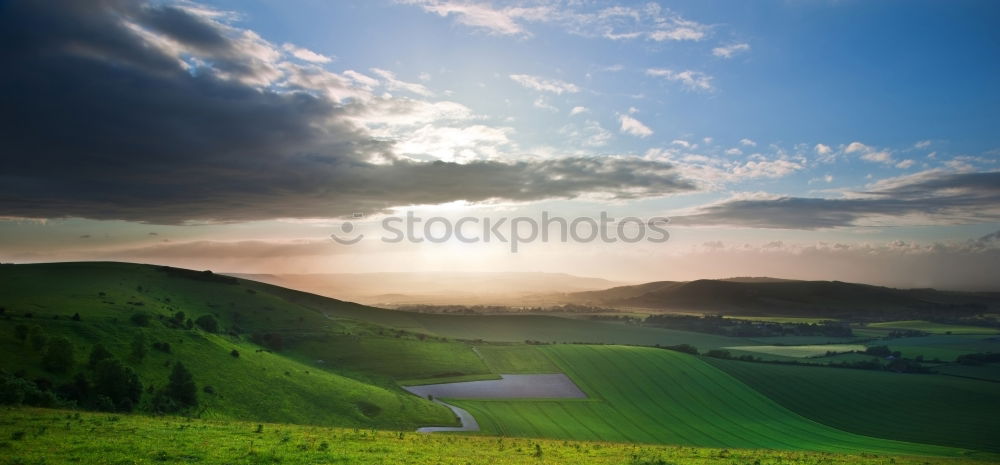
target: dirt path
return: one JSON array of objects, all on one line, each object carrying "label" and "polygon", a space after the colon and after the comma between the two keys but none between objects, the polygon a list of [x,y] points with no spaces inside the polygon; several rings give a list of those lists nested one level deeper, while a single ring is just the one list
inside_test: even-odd
[{"label": "dirt path", "polygon": [[472,415],[467,411],[458,407],[435,399],[434,402],[445,406],[452,410],[460,420],[461,427],[441,427],[435,426],[418,428],[417,432],[422,433],[445,432],[472,431],[480,431],[478,423]]}]

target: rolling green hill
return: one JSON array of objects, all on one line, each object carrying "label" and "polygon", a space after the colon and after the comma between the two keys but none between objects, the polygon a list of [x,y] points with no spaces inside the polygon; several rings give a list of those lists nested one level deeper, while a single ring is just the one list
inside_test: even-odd
[{"label": "rolling green hill", "polygon": [[839,429],[866,435],[909,441],[1000,452],[996,432],[1000,430],[1000,385],[990,382],[927,374],[906,374],[820,367],[763,364],[705,358],[707,362],[733,376],[787,408],[803,416]]},{"label": "rolling green hill", "polygon": [[703,447],[763,448],[836,452],[865,451],[883,453],[931,455],[962,455],[959,449],[881,439],[841,431],[805,418],[765,397],[742,382],[696,357],[671,351],[640,347],[558,345],[539,348],[547,355],[588,394],[588,399],[558,400],[451,400],[474,414],[485,433],[519,436],[680,444]]},{"label": "rolling green hill", "polygon": [[[0,369],[56,385],[67,383],[77,372],[92,377],[92,370],[85,366],[90,350],[100,342],[117,358],[134,368],[146,388],[164,387],[173,362],[181,362],[192,372],[199,391],[199,415],[211,418],[236,418],[311,424],[367,426],[408,429],[425,424],[451,424],[455,419],[447,409],[405,393],[391,382],[363,376],[348,377],[338,373],[339,367],[319,367],[283,354],[264,350],[249,341],[251,332],[272,331],[294,341],[294,335],[355,331],[361,326],[355,322],[335,322],[318,313],[290,303],[257,288],[255,283],[190,271],[115,263],[0,266],[0,306],[4,309],[0,324]],[[65,336],[74,346],[74,366],[62,373],[43,370],[40,361],[45,351],[15,337],[17,327],[37,327],[50,340]],[[223,329],[215,333],[173,322],[173,316],[180,311],[193,318],[213,314]],[[142,360],[130,358],[130,345],[136,334],[143,334],[150,349]],[[146,315],[149,321],[144,327],[132,321],[135,315]],[[144,393],[139,409],[149,409],[150,392]],[[150,348],[154,344],[169,344],[170,352]],[[354,304],[330,302],[348,307]]]}]

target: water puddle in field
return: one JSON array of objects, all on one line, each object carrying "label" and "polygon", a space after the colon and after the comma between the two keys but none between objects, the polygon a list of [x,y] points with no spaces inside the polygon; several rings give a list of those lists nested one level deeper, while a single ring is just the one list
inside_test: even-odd
[{"label": "water puddle in field", "polygon": [[432,395],[436,398],[493,399],[500,398],[586,398],[586,396],[566,374],[530,374],[524,375],[502,374],[500,380],[488,380],[425,385],[404,387],[407,391],[423,397]]},{"label": "water puddle in field", "polygon": [[489,380],[410,386],[402,387],[407,391],[422,397],[433,396],[435,402],[450,408],[460,420],[462,427],[424,427],[416,430],[423,433],[465,431],[479,431],[479,425],[468,411],[439,400],[439,398],[474,399],[537,398],[586,398],[586,394],[582,392],[568,376],[560,374],[534,374],[524,375],[502,374],[500,380]]}]

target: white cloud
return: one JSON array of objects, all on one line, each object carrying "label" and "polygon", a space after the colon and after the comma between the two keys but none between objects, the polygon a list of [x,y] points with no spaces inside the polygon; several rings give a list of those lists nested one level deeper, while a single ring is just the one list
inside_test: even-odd
[{"label": "white cloud", "polygon": [[523,74],[513,74],[508,76],[517,83],[527,88],[539,91],[550,92],[559,95],[566,93],[576,93],[580,91],[580,88],[574,84],[567,82],[554,79],[549,79],[531,75]]},{"label": "white cloud", "polygon": [[602,3],[596,3],[598,9],[581,8],[584,2],[536,2],[534,6],[516,6],[498,7],[484,1],[468,0],[396,0],[400,3],[418,6],[427,12],[436,14],[442,17],[452,17],[458,23],[493,34],[516,36],[531,36],[526,23],[543,23],[555,25],[572,34],[588,37],[599,37],[618,41],[644,39],[658,42],[667,41],[701,41],[711,33],[711,26],[687,19],[654,3],[634,7],[617,5],[603,7]]},{"label": "white cloud", "polygon": [[401,3],[417,5],[426,11],[444,17],[454,17],[458,23],[478,29],[484,30],[492,34],[505,35],[528,35],[519,20],[538,20],[543,18],[550,10],[544,7],[532,8],[519,8],[515,7],[498,9],[487,3],[455,0],[400,0]]},{"label": "white cloud", "polygon": [[711,82],[713,77],[698,71],[687,70],[678,72],[668,69],[652,68],[647,70],[646,74],[652,76],[665,78],[671,81],[679,82],[688,88],[693,90],[710,91],[714,89]]},{"label": "white cloud", "polygon": [[724,58],[730,58],[736,54],[750,50],[750,45],[746,43],[737,43],[735,44],[727,45],[714,48],[712,52],[714,56]]},{"label": "white cloud", "polygon": [[386,83],[386,87],[391,90],[401,90],[406,91],[423,96],[432,96],[434,93],[421,84],[407,82],[397,79],[394,73],[380,68],[371,68],[372,72],[382,78]]},{"label": "white cloud", "polygon": [[906,159],[896,164],[896,167],[899,168],[903,169],[907,169],[911,167],[915,164],[915,161],[911,159]]},{"label": "white cloud", "polygon": [[620,129],[621,132],[644,138],[653,134],[652,130],[640,121],[626,114],[622,114],[618,116],[621,124]]},{"label": "white cloud", "polygon": [[573,116],[589,112],[589,109],[583,106],[576,106],[572,108],[570,112],[570,116]]},{"label": "white cloud", "polygon": [[333,58],[317,53],[305,48],[299,47],[290,43],[286,43],[281,47],[293,56],[301,60],[313,63],[328,63],[334,60]]},{"label": "white cloud", "polygon": [[867,145],[856,141],[849,144],[844,150],[845,153],[860,153],[860,157],[862,160],[879,163],[888,164],[895,163],[890,152],[885,150],[878,150],[873,147]]},{"label": "white cloud", "polygon": [[448,161],[465,162],[475,160],[500,158],[500,148],[511,143],[508,136],[513,131],[511,128],[476,125],[465,127],[441,127],[433,125],[426,125],[413,131],[402,134],[395,145],[397,153],[419,159],[424,159],[428,156],[441,160]]},{"label": "white cloud", "polygon": [[815,145],[814,149],[817,154],[822,155],[828,155],[832,152],[832,148],[830,146],[820,143]]},{"label": "white cloud", "polygon": [[730,148],[725,151],[726,156],[727,155],[734,156],[742,155],[743,151],[738,148]]},{"label": "white cloud", "polygon": [[756,146],[757,144],[755,141],[747,138],[744,138],[740,140],[740,144],[744,146]]},{"label": "white cloud", "polygon": [[348,77],[355,82],[365,88],[369,90],[379,85],[379,83],[377,79],[371,77],[353,70],[348,70],[343,72],[344,75]]},{"label": "white cloud", "polygon": [[680,146],[685,148],[686,149],[690,149],[693,145],[687,141],[678,139],[671,141],[671,144]]},{"label": "white cloud", "polygon": [[591,120],[586,120],[582,129],[578,129],[573,125],[568,125],[560,129],[559,133],[564,136],[572,143],[578,143],[585,147],[598,147],[606,145],[612,139],[613,134],[601,126],[598,122]]},{"label": "white cloud", "polygon": [[930,140],[922,140],[914,144],[914,148],[921,149],[929,147],[932,143],[932,141]]},{"label": "white cloud", "polygon": [[851,153],[871,151],[870,147],[862,143],[856,141],[849,144],[845,149],[845,153]]},{"label": "white cloud", "polygon": [[550,104],[544,97],[541,96],[533,101],[533,106],[537,108],[555,112],[557,112],[560,110],[558,108]]}]

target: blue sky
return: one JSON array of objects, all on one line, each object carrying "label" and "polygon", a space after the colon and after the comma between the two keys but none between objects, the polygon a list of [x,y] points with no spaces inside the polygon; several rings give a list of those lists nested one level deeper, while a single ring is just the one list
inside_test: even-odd
[{"label": "blue sky", "polygon": [[[1000,211],[1000,94],[995,81],[1000,72],[1000,4],[987,1],[695,1],[655,2],[420,0],[380,1],[139,1],[126,7],[54,8],[13,2],[6,18],[56,29],[47,39],[15,29],[9,52],[35,58],[5,78],[18,93],[10,111],[11,190],[0,208],[0,254],[16,261],[71,259],[132,259],[244,271],[415,270],[446,269],[563,271],[633,280],[756,275],[867,280],[891,285],[983,286],[972,277],[996,270]],[[535,215],[544,210],[566,215],[666,216],[673,219],[671,243],[653,248],[585,244],[553,246],[514,256],[499,248],[463,245],[336,249],[325,237],[354,211],[367,215],[354,221],[363,232],[376,229],[380,218],[408,209],[449,217]],[[45,68],[75,82],[37,82],[32,73]],[[103,89],[95,82],[148,83],[141,98],[126,85]],[[968,269],[960,276],[933,269],[942,262]],[[85,46],[43,48],[60,40]],[[94,29],[57,26],[93,21]],[[132,130],[110,130],[116,117]],[[89,111],[110,117],[73,120]],[[89,89],[86,97],[66,89]]]}]

